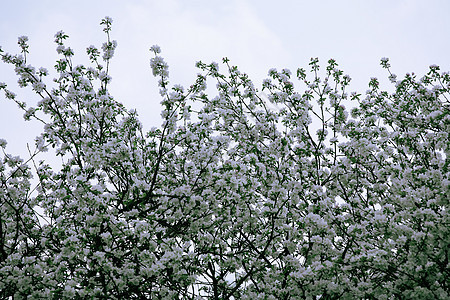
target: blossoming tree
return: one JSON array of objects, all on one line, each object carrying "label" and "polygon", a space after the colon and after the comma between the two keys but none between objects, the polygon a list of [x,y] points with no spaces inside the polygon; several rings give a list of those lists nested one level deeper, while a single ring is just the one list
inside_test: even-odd
[{"label": "blossoming tree", "polygon": [[[135,111],[127,109],[109,94],[109,64],[117,44],[110,40],[111,18],[102,20],[107,39],[100,50],[92,46],[86,49],[92,66],[72,64],[73,50],[65,45],[66,33],[56,33],[57,52],[62,56],[55,67],[58,74],[52,86],[46,81],[49,71],[27,65],[28,46],[26,37],[19,37],[20,54],[13,55],[0,51],[3,62],[14,66],[22,87],[30,86],[41,99],[36,107],[27,108],[4,83],[0,83],[5,96],[25,111],[24,119],[37,119],[45,125],[27,161],[7,153],[6,141],[1,140],[0,185],[0,299],[72,299],[91,298],[114,299],[198,299],[443,299],[449,297],[449,187],[450,75],[433,65],[425,76],[419,79],[413,73],[398,81],[390,71],[388,60],[382,59],[381,65],[387,69],[396,91],[391,93],[380,90],[377,79],[371,79],[366,96],[345,91],[350,81],[332,58],[322,72],[317,59],[311,59],[310,72],[298,68],[294,77],[289,70],[271,70],[261,88],[280,109],[272,110],[246,75],[223,58],[224,73],[217,64],[196,63],[201,72],[189,88],[169,84],[168,66],[160,55],[159,46],[152,47],[151,69],[159,80],[163,121],[160,127],[144,132]],[[58,168],[38,159],[40,153],[49,149],[63,161]],[[216,84],[216,95],[208,95],[206,88],[211,82]],[[294,78],[304,87],[301,93],[294,88]]]}]

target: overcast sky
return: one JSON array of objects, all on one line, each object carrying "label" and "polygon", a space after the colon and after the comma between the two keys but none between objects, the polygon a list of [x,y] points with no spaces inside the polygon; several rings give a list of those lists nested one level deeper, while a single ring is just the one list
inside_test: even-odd
[{"label": "overcast sky", "polygon": [[[0,14],[0,45],[6,52],[17,53],[17,37],[23,35],[29,36],[30,51],[29,62],[36,67],[46,67],[50,70],[58,57],[55,50],[54,35],[59,29],[65,31],[70,37],[67,44],[75,50],[75,63],[86,63],[85,48],[90,45],[100,46],[106,39],[99,23],[104,16],[110,16],[113,20],[112,38],[119,43],[111,67],[112,82],[110,90],[114,97],[130,108],[136,108],[145,126],[157,126],[159,122],[159,98],[156,78],[152,78],[149,60],[152,56],[149,51],[150,46],[157,44],[162,47],[162,54],[168,63],[172,84],[190,85],[195,78],[197,71],[194,66],[197,60],[220,62],[223,57],[227,57],[259,85],[269,68],[288,68],[294,71],[299,67],[307,67],[310,57],[317,57],[324,65],[329,58],[335,58],[342,69],[353,78],[351,89],[364,93],[370,77],[379,77],[389,89],[386,71],[379,65],[381,57],[389,57],[393,72],[401,77],[407,72],[414,72],[420,75],[427,71],[429,65],[434,64],[440,65],[442,70],[450,70],[450,0],[364,0],[296,1],[234,0],[226,1],[204,0],[146,0],[109,1],[81,0],[72,1],[40,0],[2,0]],[[38,124],[23,121],[21,112],[0,93],[0,137],[8,141],[8,152],[24,154],[26,142],[30,142],[41,129]],[[6,82],[26,103],[35,104],[39,99],[30,92],[18,90],[13,68],[0,62],[0,82]]]}]

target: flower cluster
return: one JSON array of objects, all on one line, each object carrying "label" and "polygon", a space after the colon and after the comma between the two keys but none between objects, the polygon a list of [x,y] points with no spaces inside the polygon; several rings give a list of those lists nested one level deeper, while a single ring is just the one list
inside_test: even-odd
[{"label": "flower cluster", "polygon": [[[300,67],[295,76],[305,88],[297,89],[291,71],[271,69],[259,92],[248,76],[224,58],[221,72],[218,63],[197,63],[200,72],[191,87],[170,86],[168,68],[157,45],[149,49],[155,56],[150,61],[153,74],[160,79],[163,124],[145,133],[135,110],[128,110],[108,93],[109,63],[117,44],[109,38],[112,20],[108,17],[101,21],[108,40],[102,45],[104,66],[99,62],[100,50],[92,45],[87,50],[92,66],[73,65],[73,51],[65,45],[66,34],[59,32],[54,36],[60,58],[55,66],[58,74],[51,89],[44,81],[49,72],[26,64],[27,38],[18,38],[22,54],[12,55],[0,51],[3,62],[14,65],[22,87],[30,85],[40,99],[36,107],[27,108],[3,82],[0,86],[7,99],[16,102],[25,112],[24,118],[44,122],[44,132],[36,138],[35,150],[26,161],[6,152],[6,140],[0,140],[0,298],[61,299],[96,298],[121,299],[195,299],[204,297],[218,299],[445,299],[449,297],[448,251],[450,239],[448,220],[450,183],[449,106],[450,75],[433,66],[420,80],[412,73],[400,81],[391,72],[387,58],[381,61],[395,87],[394,93],[382,91],[378,80],[372,77],[365,98],[358,93],[346,94],[350,79],[331,58],[322,74],[318,58],[310,59],[310,73]],[[37,159],[40,153],[48,150],[62,159],[61,167],[54,167]],[[207,93],[208,78],[214,80],[217,92],[212,96]],[[32,186],[34,173],[37,186]]]}]

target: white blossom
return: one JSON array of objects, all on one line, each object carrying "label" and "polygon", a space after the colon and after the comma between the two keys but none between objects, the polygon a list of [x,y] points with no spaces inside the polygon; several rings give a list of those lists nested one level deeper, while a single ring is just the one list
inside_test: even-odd
[{"label": "white blossom", "polygon": [[[30,109],[0,82],[0,89],[25,112],[25,119],[35,118],[45,124],[26,160],[5,152],[6,141],[0,138],[0,209],[1,217],[0,294],[5,298],[99,298],[198,299],[202,298],[307,299],[391,299],[399,296],[417,299],[449,298],[445,271],[448,228],[448,112],[445,107],[450,86],[450,77],[435,66],[419,81],[410,73],[400,80],[390,72],[388,58],[380,60],[396,89],[391,93],[381,90],[380,81],[372,77],[365,98],[354,92],[348,97],[346,88],[351,79],[330,59],[323,79],[318,58],[311,58],[310,71],[296,70],[303,87],[294,86],[289,69],[272,69],[263,84],[264,94],[260,94],[247,75],[224,59],[224,68],[217,63],[196,62],[199,72],[191,86],[169,85],[168,65],[160,55],[159,46],[150,47],[155,56],[149,61],[162,97],[162,125],[145,132],[135,110],[129,110],[109,93],[109,63],[117,44],[110,40],[112,19],[106,16],[102,21],[107,40],[102,47],[106,67],[98,63],[99,51],[94,45],[87,48],[90,65],[72,65],[73,51],[64,44],[67,35],[62,32],[56,34],[57,51],[63,55],[55,67],[58,74],[51,85],[46,80],[47,70],[26,64],[27,38],[20,37],[21,54],[13,55],[0,53],[3,63],[13,64],[21,86],[30,85],[42,99]],[[40,159],[55,154],[58,164],[51,165]],[[350,116],[346,107],[352,107]]]}]

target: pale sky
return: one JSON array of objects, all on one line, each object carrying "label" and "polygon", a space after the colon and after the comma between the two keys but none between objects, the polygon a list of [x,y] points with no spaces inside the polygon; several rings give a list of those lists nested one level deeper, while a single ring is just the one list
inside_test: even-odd
[{"label": "pale sky", "polygon": [[[71,0],[0,0],[0,45],[4,51],[14,54],[18,52],[17,36],[28,35],[30,48],[29,62],[36,67],[45,67],[50,70],[58,58],[53,35],[61,29],[69,35],[67,44],[75,50],[74,64],[87,63],[85,50],[90,44],[100,47],[106,38],[99,23],[104,16],[110,16],[113,20],[112,38],[118,41],[118,47],[111,64],[112,81],[110,91],[116,99],[130,108],[136,108],[146,128],[159,125],[160,101],[156,79],[152,76],[149,61],[152,56],[148,49],[156,43],[161,46],[163,56],[168,63],[172,84],[190,85],[198,72],[194,66],[196,61],[201,60],[208,63],[214,61],[221,62],[223,57],[227,57],[253,80],[258,88],[270,68],[288,68],[294,72],[299,67],[307,68],[310,57],[318,57],[324,67],[329,58],[335,58],[342,69],[353,79],[350,91],[354,90],[364,93],[371,77],[378,77],[382,83],[382,88],[390,89],[386,71],[380,67],[381,57],[389,57],[393,72],[401,78],[407,71],[423,75],[431,64],[438,64],[443,71],[450,71],[450,0],[360,0],[298,1],[232,0],[228,1],[200,0],[119,1]],[[26,151],[26,142],[31,142],[41,129],[39,123],[23,121],[22,114],[13,103],[9,103],[1,92],[0,97],[0,137],[8,141],[7,152],[24,155]],[[12,67],[0,62],[0,82],[4,82],[25,101],[31,105],[40,100],[33,93],[18,89],[17,80]],[[300,82],[294,81],[299,90],[304,89]]]}]

